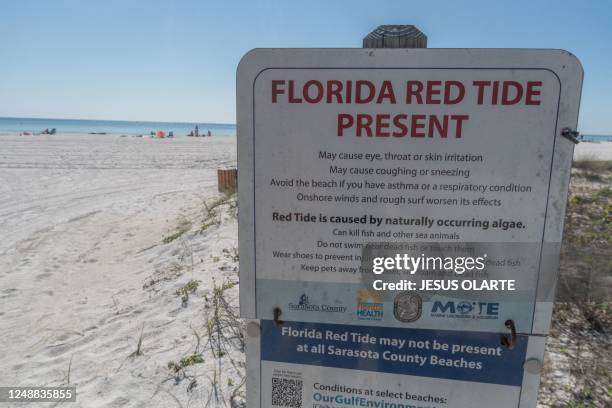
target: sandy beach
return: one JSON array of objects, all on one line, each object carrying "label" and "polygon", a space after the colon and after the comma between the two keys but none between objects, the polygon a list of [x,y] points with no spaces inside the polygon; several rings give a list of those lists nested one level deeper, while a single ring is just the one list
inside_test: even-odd
[{"label": "sandy beach", "polygon": [[587,159],[606,160],[612,160],[612,142],[582,142],[577,144],[574,151],[574,159],[577,160]]},{"label": "sandy beach", "polygon": [[[0,385],[77,385],[79,407],[149,407],[230,406],[241,399],[243,360],[240,335],[230,323],[237,303],[237,225],[231,201],[221,201],[217,192],[216,168],[236,165],[235,138],[180,138],[161,140],[146,138],[75,134],[46,136],[0,136],[0,345],[5,352],[0,354]],[[612,159],[612,143],[579,143],[574,157]],[[211,313],[217,313],[220,304],[225,308],[224,342],[211,336]],[[192,280],[199,283],[196,288],[183,286]]]},{"label": "sandy beach", "polygon": [[[0,136],[0,330],[0,385],[56,386],[69,383],[77,386],[79,407],[177,407],[176,398],[186,407],[190,400],[205,401],[212,398],[210,384],[217,369],[214,357],[190,368],[189,376],[197,381],[186,391],[192,380],[179,381],[167,364],[203,348],[196,336],[206,327],[206,299],[213,282],[237,281],[237,263],[222,255],[237,246],[236,221],[220,213],[218,223],[202,232],[196,223],[202,216],[205,203],[218,197],[216,171],[218,167],[235,166],[235,138],[181,138],[161,140],[130,137],[81,135],[25,136]],[[191,280],[201,281],[200,286],[185,305],[175,291]],[[223,392],[227,395],[231,383],[238,385],[240,377],[227,367],[223,372]],[[134,355],[142,331],[142,349],[140,355]]]}]

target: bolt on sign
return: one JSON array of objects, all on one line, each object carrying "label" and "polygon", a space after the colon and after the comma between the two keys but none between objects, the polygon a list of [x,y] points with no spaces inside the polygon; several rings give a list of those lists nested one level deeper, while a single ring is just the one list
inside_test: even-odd
[{"label": "bolt on sign", "polygon": [[373,406],[415,407],[535,407],[546,334],[549,329],[558,270],[559,253],[574,143],[566,136],[576,129],[583,71],[575,56],[560,50],[412,49],[265,49],[251,51],[241,60],[237,75],[240,277],[241,316],[250,320],[247,326],[247,395],[249,407]]}]

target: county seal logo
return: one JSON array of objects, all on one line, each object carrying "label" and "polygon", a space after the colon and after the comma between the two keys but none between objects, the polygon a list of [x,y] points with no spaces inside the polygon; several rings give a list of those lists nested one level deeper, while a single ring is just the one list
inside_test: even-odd
[{"label": "county seal logo", "polygon": [[402,292],[395,297],[394,302],[394,317],[399,321],[406,323],[414,322],[419,319],[422,313],[422,298],[417,293],[409,292]]}]

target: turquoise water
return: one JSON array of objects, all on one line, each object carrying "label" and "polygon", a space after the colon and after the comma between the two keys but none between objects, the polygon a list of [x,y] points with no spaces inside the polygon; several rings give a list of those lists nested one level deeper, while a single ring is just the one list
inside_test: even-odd
[{"label": "turquoise water", "polygon": [[39,133],[46,129],[56,129],[58,133],[90,133],[94,132],[99,133],[133,135],[141,134],[146,135],[153,131],[161,130],[167,132],[172,131],[175,136],[184,136],[194,129],[195,125],[198,125],[200,134],[205,133],[210,130],[213,135],[236,136],[236,126],[232,124],[228,124],[169,122],[147,122],[125,121],[95,120],[49,119],[19,118],[6,118],[0,117],[0,134],[3,132],[24,132]]}]

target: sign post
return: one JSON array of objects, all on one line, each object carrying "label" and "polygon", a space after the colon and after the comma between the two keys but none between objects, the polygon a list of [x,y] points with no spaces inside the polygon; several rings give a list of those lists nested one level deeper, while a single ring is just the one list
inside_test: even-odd
[{"label": "sign post", "polygon": [[[420,49],[367,49],[264,49],[249,52],[238,66],[238,129],[240,277],[241,315],[250,320],[247,325],[247,403],[249,407],[373,406],[498,407],[535,407],[545,340],[551,318],[573,145],[562,133],[576,126],[582,76],[581,64],[569,53],[555,50]],[[364,39],[364,44],[405,45],[404,32],[423,47],[427,38],[416,30],[384,25]]]},{"label": "sign post", "polygon": [[366,36],[363,40],[363,48],[427,48],[427,39],[426,35],[413,25],[381,25]]}]

